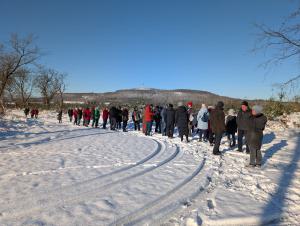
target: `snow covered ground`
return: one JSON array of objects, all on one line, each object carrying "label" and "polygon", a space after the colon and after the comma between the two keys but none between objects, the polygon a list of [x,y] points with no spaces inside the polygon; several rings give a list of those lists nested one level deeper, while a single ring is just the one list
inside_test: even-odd
[{"label": "snow covered ground", "polygon": [[[223,156],[212,156],[212,148],[206,143],[198,143],[195,137],[190,143],[181,143],[178,138],[170,140],[158,134],[146,138],[142,133],[131,131],[127,133],[74,126],[64,116],[63,123],[58,125],[55,112],[40,112],[40,119],[24,119],[21,112],[14,110],[5,119],[0,121],[0,225],[207,225],[299,225],[300,215],[300,174],[299,170],[300,154],[300,131],[296,128],[287,129],[277,123],[271,122],[265,132],[263,151],[263,165],[261,169],[245,167],[249,161],[248,155],[229,148],[224,137],[222,147]],[[293,117],[300,122],[299,113]]]}]

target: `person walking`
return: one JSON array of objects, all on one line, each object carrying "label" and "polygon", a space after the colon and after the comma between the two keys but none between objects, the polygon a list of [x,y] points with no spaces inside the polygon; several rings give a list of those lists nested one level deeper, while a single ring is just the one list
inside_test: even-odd
[{"label": "person walking", "polygon": [[228,114],[227,118],[226,116],[225,124],[227,137],[229,142],[229,146],[231,147],[235,147],[236,143],[236,139],[235,134],[237,131],[237,127],[236,118],[235,114],[234,109],[229,109]]},{"label": "person walking", "polygon": [[175,113],[175,123],[178,129],[180,138],[182,142],[183,140],[184,135],[186,138],[186,142],[189,142],[188,137],[189,133],[189,129],[188,125],[189,121],[189,117],[187,109],[180,101],[178,104],[178,107]]},{"label": "person walking", "polygon": [[213,154],[216,155],[220,155],[221,153],[219,150],[219,149],[221,142],[222,137],[225,130],[225,115],[223,110],[224,108],[224,103],[221,101],[219,101],[216,105],[215,109],[211,112],[210,119],[211,120],[210,123],[212,131],[215,135],[215,142],[213,150]]},{"label": "person walking", "polygon": [[24,110],[25,117],[27,118],[29,114],[30,110],[27,106]]},{"label": "person walking", "polygon": [[166,117],[167,126],[166,131],[167,129],[167,135],[169,138],[173,138],[175,122],[175,111],[173,107],[173,104],[169,104],[167,111],[167,119]]},{"label": "person walking", "polygon": [[59,110],[58,115],[57,113],[57,118],[59,123],[62,123],[62,114],[63,114],[62,110]]},{"label": "person walking", "polygon": [[237,115],[237,119],[238,137],[238,150],[239,152],[243,152],[243,139],[245,136],[246,152],[246,153],[250,153],[249,147],[247,141],[247,134],[249,123],[250,118],[251,114],[251,109],[250,109],[247,101],[243,101],[241,105],[241,109],[239,111]]},{"label": "person walking", "polygon": [[199,131],[199,142],[203,141],[202,140],[202,137],[204,142],[207,142],[208,123],[209,119],[209,113],[207,108],[205,104],[202,104],[202,106],[198,113],[197,118],[198,124],[197,122],[197,127]]},{"label": "person walking", "polygon": [[267,122],[267,118],[262,112],[263,108],[259,105],[256,105],[252,107],[252,115],[250,116],[247,134],[247,139],[250,151],[250,166],[256,166],[260,167],[262,163],[262,156],[261,151],[263,136],[263,132],[265,128],[265,126]]},{"label": "person walking", "polygon": [[71,108],[68,109],[68,114],[70,122],[72,122],[73,113],[73,109]]}]

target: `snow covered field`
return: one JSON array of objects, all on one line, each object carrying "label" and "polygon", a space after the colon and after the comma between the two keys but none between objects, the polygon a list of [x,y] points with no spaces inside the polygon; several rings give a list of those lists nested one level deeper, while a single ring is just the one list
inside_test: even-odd
[{"label": "snow covered field", "polygon": [[[213,156],[209,144],[197,142],[196,137],[191,143],[181,143],[178,138],[170,140],[158,134],[146,138],[142,133],[131,131],[127,133],[74,126],[64,118],[62,124],[58,124],[54,112],[41,112],[39,119],[24,119],[21,112],[11,111],[5,119],[0,121],[0,225],[150,225],[299,225],[300,217],[300,133],[299,129],[286,129],[271,121],[265,132],[263,151],[263,165],[261,169],[245,167],[249,160],[249,155],[229,149],[225,137],[221,148],[223,156]],[[299,113],[295,118],[300,121]]]}]

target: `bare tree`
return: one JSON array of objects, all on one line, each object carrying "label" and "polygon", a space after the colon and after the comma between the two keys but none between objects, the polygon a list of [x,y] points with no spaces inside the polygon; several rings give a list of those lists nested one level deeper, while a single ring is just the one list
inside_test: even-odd
[{"label": "bare tree", "polygon": [[40,67],[39,74],[37,77],[36,82],[36,86],[43,98],[43,101],[46,106],[49,107],[51,102],[57,94],[61,94],[61,98],[65,88],[64,80],[65,76],[57,71],[52,69],[48,69],[44,67]]},{"label": "bare tree", "polygon": [[59,74],[59,87],[58,91],[59,99],[59,101],[60,99],[59,104],[61,110],[63,108],[63,104],[64,98],[63,100],[63,95],[66,89],[65,79],[67,75],[65,74]]},{"label": "bare tree", "polygon": [[6,51],[3,44],[0,48],[0,112],[4,112],[4,94],[8,86],[12,81],[17,72],[26,66],[33,64],[40,56],[40,52],[38,48],[34,44],[34,40],[32,34],[25,38],[19,38],[17,34],[12,34],[10,40],[10,44]]},{"label": "bare tree", "polygon": [[25,68],[22,68],[16,72],[14,77],[13,78],[11,84],[7,86],[9,87],[7,89],[11,98],[11,100],[15,102],[21,106],[24,107],[27,105],[30,98],[32,94],[34,82],[34,75],[30,70]]},{"label": "bare tree", "polygon": [[[274,65],[282,63],[289,59],[296,58],[299,62],[300,52],[300,40],[299,36],[300,32],[300,5],[297,10],[286,18],[278,28],[272,28],[266,25],[262,24],[257,24],[255,25],[260,31],[256,46],[254,49],[255,51],[260,50],[264,50],[267,54],[271,52],[271,57],[261,65],[265,66]],[[280,89],[288,86],[293,87],[297,86],[300,79],[300,75],[294,75],[288,80],[282,84],[281,83]]]}]

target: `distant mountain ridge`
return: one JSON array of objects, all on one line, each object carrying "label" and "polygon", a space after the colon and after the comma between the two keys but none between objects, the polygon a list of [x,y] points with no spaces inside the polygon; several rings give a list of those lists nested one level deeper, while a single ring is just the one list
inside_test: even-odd
[{"label": "distant mountain ridge", "polygon": [[169,90],[149,88],[134,88],[130,89],[125,89],[117,90],[112,92],[96,93],[64,93],[64,101],[67,103],[77,102],[84,103],[89,103],[93,102],[98,103],[108,103],[128,104],[145,103],[162,104],[171,103],[175,104],[179,102],[186,102],[191,101],[196,104],[206,103],[209,104],[213,104],[220,100],[227,102],[235,102],[240,101],[240,99],[222,96],[206,91],[185,89],[177,89]]}]

